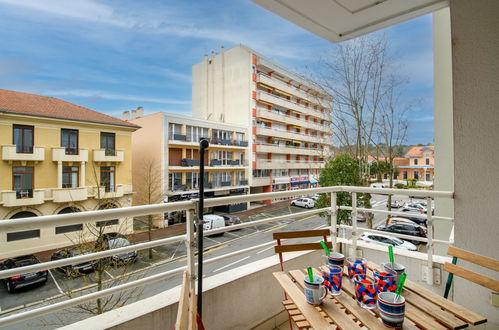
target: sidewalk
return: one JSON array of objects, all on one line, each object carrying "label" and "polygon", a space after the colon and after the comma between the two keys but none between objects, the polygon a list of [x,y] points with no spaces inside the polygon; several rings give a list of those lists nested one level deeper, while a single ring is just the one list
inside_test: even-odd
[{"label": "sidewalk", "polygon": [[[260,213],[272,211],[289,205],[290,201],[282,201],[274,203],[260,206],[244,211],[231,214],[238,216],[243,222],[248,220],[249,217]],[[151,230],[151,239],[154,240],[182,234],[186,231],[186,223],[181,223],[162,228]],[[127,235],[128,239],[133,243],[148,242],[148,231],[144,231]],[[62,248],[53,249],[34,253],[42,262],[50,261],[51,255]]]}]

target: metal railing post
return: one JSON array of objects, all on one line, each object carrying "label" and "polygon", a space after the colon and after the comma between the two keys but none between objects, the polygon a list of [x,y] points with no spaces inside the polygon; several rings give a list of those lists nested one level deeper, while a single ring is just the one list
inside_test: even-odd
[{"label": "metal railing post", "polygon": [[194,293],[195,289],[195,281],[196,277],[195,268],[195,243],[194,226],[194,222],[193,211],[189,209],[186,212],[186,237],[185,243],[187,251],[187,269],[189,277],[189,291]]},{"label": "metal railing post", "polygon": [[355,257],[357,256],[357,195],[356,191],[351,193],[352,201],[352,210],[351,214],[352,222],[352,231],[351,235],[352,239],[352,256]]},{"label": "metal railing post", "polygon": [[427,246],[427,252],[428,262],[427,260],[428,271],[427,284],[433,285],[433,259],[434,245],[433,241],[434,237],[433,218],[432,197],[426,197],[427,205],[427,237],[428,241]]},{"label": "metal railing post", "polygon": [[337,240],[338,233],[337,222],[337,197],[336,192],[331,192],[330,201],[331,204],[330,209],[330,234],[332,243],[332,247],[334,251],[338,251]]}]

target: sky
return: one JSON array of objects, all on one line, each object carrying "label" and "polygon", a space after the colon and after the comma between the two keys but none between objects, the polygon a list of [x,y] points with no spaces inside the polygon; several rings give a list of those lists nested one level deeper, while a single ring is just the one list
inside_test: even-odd
[{"label": "sky", "polygon": [[[124,0],[0,0],[0,88],[57,97],[120,118],[122,111],[142,106],[146,114],[162,111],[191,115],[191,66],[203,60],[203,55],[242,44],[297,72],[306,72],[318,62],[318,55],[329,51],[336,46],[285,20],[247,0],[192,0],[188,1],[158,0],[129,1]],[[427,15],[383,30],[402,74],[410,78],[404,93],[404,99],[415,101],[409,116],[410,122],[407,143],[414,144],[433,142],[433,73],[431,16]]]}]

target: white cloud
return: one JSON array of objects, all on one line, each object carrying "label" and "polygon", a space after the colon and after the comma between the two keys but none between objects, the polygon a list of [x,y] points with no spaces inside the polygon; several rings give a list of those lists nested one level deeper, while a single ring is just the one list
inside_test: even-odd
[{"label": "white cloud", "polygon": [[103,91],[89,90],[64,90],[60,91],[45,91],[43,94],[51,96],[62,96],[85,97],[100,98],[102,99],[119,100],[146,102],[166,104],[190,105],[192,103],[190,101],[170,99],[166,98],[159,98],[139,96],[119,94],[111,93]]}]

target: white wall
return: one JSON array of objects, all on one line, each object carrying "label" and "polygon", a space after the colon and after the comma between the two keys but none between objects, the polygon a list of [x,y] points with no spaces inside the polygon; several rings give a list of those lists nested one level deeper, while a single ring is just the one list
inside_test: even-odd
[{"label": "white wall", "polygon": [[[455,209],[455,246],[486,256],[499,259],[499,210],[498,206],[499,190],[499,39],[499,0],[460,0],[450,2],[450,13],[452,38],[453,94]],[[455,296],[457,302],[488,317],[490,329],[499,327],[499,308],[490,305],[490,290],[457,278],[455,282]],[[486,269],[472,267],[477,271],[497,279],[498,274]],[[459,265],[467,265],[461,261]]]}]

